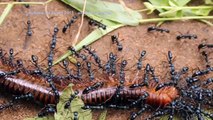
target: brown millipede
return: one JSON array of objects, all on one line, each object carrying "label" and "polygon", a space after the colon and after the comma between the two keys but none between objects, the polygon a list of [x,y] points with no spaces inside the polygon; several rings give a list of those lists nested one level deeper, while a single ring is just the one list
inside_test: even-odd
[{"label": "brown millipede", "polygon": [[[13,92],[17,92],[23,94],[31,93],[34,97],[34,99],[41,102],[45,104],[56,104],[55,98],[53,93],[51,92],[51,88],[49,88],[48,83],[46,83],[45,79],[41,79],[26,75],[18,75],[24,73],[20,73],[16,76],[7,76],[1,79],[0,82],[1,86],[5,87],[12,91]],[[155,92],[156,84],[153,83],[148,87],[130,88],[126,86],[121,90],[121,97],[125,99],[130,99],[134,100],[138,98],[146,92],[150,94],[146,101],[148,104],[158,106],[164,106],[168,104],[180,95],[178,95],[178,91],[175,87],[169,86],[170,87],[165,87]],[[115,94],[117,86],[113,86],[115,87],[100,88],[91,92],[87,94],[82,94],[83,90],[79,90],[79,97],[81,97],[85,104],[98,104],[103,103],[109,100]],[[60,95],[64,87],[57,85]],[[4,72],[0,70],[0,74]]]}]

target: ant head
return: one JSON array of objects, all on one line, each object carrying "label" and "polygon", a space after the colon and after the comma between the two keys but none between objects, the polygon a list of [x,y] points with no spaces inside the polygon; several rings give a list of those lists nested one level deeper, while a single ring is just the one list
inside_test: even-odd
[{"label": "ant head", "polygon": [[64,59],[63,64],[65,67],[68,67],[69,63],[66,59],[65,61]]},{"label": "ant head", "polygon": [[12,49],[11,47],[9,51],[9,52],[11,56],[14,52],[13,47]]},{"label": "ant head", "polygon": [[59,29],[56,25],[54,28],[54,33],[56,33],[60,30]]},{"label": "ant head", "polygon": [[79,62],[76,63],[77,67],[81,67],[81,63]]},{"label": "ant head", "polygon": [[127,63],[127,60],[123,60],[122,63],[122,65],[125,65],[123,66],[127,65],[128,61]]},{"label": "ant head", "polygon": [[144,49],[141,53],[141,57],[142,57],[146,55],[146,51]]},{"label": "ant head", "polygon": [[27,22],[28,25],[32,23],[31,22],[29,19]]},{"label": "ant head", "polygon": [[38,61],[38,57],[36,55],[32,55],[31,58],[33,62],[37,62]]}]

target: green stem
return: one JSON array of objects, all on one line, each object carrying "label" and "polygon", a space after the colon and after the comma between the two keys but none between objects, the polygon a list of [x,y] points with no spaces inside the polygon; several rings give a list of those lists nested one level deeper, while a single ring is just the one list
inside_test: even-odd
[{"label": "green stem", "polygon": [[169,7],[171,6],[154,6],[154,8],[161,9],[213,9],[213,6],[185,6],[183,7],[175,6]]},{"label": "green stem", "polygon": [[185,20],[200,19],[213,19],[213,16],[190,16],[188,17],[183,17],[169,18],[158,18],[144,19],[140,20],[140,23],[148,23],[153,22],[168,21],[181,20]]}]

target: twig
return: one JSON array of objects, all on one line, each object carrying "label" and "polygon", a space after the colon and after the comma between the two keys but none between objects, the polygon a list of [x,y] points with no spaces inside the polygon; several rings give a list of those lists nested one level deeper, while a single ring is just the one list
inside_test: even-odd
[{"label": "twig", "polygon": [[72,46],[75,46],[78,41],[78,39],[80,35],[81,30],[83,25],[84,20],[84,16],[86,7],[86,4],[87,0],[84,0],[84,4],[82,14],[81,22],[80,26],[78,30],[78,33],[77,33],[75,38],[72,44]]}]

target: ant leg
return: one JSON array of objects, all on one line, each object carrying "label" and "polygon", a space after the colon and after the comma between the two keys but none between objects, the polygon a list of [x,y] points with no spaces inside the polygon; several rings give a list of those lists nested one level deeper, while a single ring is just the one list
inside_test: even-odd
[{"label": "ant leg", "polygon": [[47,114],[52,114],[56,112],[56,106],[54,105],[49,105],[45,106],[38,114],[38,117],[43,117],[49,115]]}]

